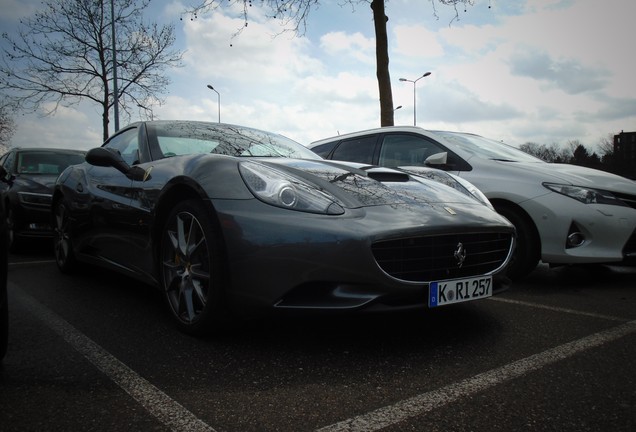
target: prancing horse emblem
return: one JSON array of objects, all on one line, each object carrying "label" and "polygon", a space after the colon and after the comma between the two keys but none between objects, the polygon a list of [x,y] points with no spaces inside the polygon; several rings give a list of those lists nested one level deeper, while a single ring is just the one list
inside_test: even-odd
[{"label": "prancing horse emblem", "polygon": [[464,249],[464,245],[460,242],[461,243],[458,243],[457,247],[454,253],[454,256],[457,261],[458,267],[462,267],[463,264],[466,258],[467,253],[465,247]]}]

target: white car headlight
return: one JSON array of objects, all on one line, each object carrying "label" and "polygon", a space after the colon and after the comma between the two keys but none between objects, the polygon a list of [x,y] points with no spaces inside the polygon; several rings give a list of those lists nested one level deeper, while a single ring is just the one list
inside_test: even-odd
[{"label": "white car headlight", "polygon": [[239,162],[239,170],[246,185],[255,197],[269,204],[279,207],[292,210],[333,215],[343,214],[344,210],[334,197],[326,192],[315,187],[294,176],[265,165],[250,161]]},{"label": "white car headlight", "polygon": [[565,184],[543,183],[543,186],[557,193],[567,196],[585,204],[601,204],[623,206],[628,206],[623,201],[617,198],[610,192],[602,190]]}]

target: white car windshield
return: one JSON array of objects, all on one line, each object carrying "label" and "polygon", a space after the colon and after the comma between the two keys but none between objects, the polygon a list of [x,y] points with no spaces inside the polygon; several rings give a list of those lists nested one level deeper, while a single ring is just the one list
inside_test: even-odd
[{"label": "white car windshield", "polygon": [[495,160],[510,162],[520,162],[541,163],[543,161],[520,150],[504,143],[489,139],[476,135],[451,132],[435,132],[444,138],[462,151],[481,158]]}]

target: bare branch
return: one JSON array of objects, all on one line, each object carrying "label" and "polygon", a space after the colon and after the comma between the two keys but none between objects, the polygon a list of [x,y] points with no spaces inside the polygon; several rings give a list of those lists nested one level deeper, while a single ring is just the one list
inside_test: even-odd
[{"label": "bare branch", "polygon": [[[3,34],[6,44],[0,64],[0,89],[5,91],[13,101],[23,109],[34,111],[42,108],[47,101],[53,103],[48,113],[54,113],[60,105],[69,106],[85,100],[101,105],[105,139],[108,135],[109,111],[113,103],[113,71],[111,23],[115,20],[118,60],[118,80],[122,80],[119,92],[120,103],[131,101],[160,100],[158,96],[165,91],[170,81],[163,73],[165,69],[181,65],[182,52],[172,49],[175,41],[174,27],[147,24],[142,21],[143,11],[149,4],[149,0],[117,0],[114,17],[110,15],[110,8],[106,0],[44,0],[42,7],[32,16],[21,21],[20,31],[13,37]],[[123,105],[124,112],[130,111]]]}]

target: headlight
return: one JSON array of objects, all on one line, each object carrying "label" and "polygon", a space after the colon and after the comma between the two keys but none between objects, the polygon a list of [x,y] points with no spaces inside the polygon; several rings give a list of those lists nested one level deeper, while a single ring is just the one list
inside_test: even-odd
[{"label": "headlight", "polygon": [[46,206],[50,206],[52,201],[52,194],[48,194],[25,192],[18,192],[18,196],[20,201],[21,202],[28,205],[41,206],[45,207]]},{"label": "headlight", "polygon": [[543,186],[557,193],[562,194],[585,204],[602,204],[622,206],[628,206],[625,203],[617,198],[610,192],[602,190],[570,185],[563,184],[543,183]]},{"label": "headlight", "polygon": [[333,196],[291,175],[270,167],[254,162],[246,162],[239,163],[239,170],[245,183],[255,197],[271,205],[292,210],[333,215],[339,215],[344,213],[344,209],[338,203]]},{"label": "headlight", "polygon": [[484,204],[491,209],[494,210],[494,208],[488,199],[475,185],[468,181],[458,176],[448,173],[451,176],[459,183],[471,193],[476,199]]}]

